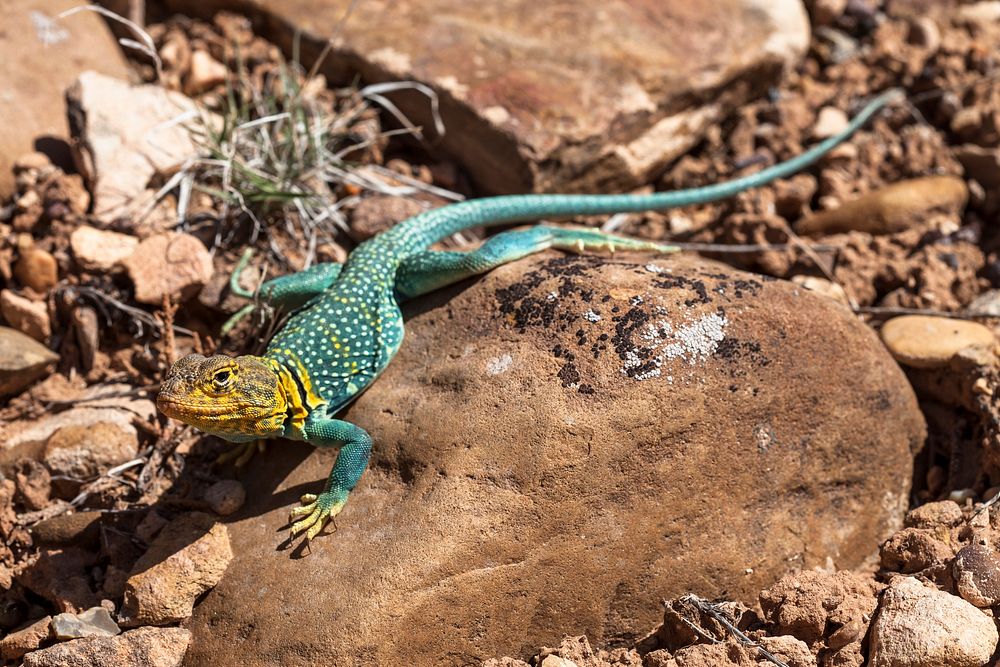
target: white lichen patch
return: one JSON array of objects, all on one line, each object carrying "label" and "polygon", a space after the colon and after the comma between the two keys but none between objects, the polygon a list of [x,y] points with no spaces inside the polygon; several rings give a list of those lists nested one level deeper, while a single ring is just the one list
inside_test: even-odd
[{"label": "white lichen patch", "polygon": [[492,358],[487,361],[486,368],[487,373],[494,376],[505,372],[511,368],[513,361],[512,355],[506,353],[496,357]]},{"label": "white lichen patch", "polygon": [[[660,376],[662,364],[671,360],[681,360],[691,364],[708,357],[716,351],[720,342],[724,340],[728,319],[717,313],[711,313],[678,327],[663,318],[647,325],[639,334],[642,347],[626,351],[625,363],[621,369],[622,373],[640,381]],[[640,356],[640,349],[651,350],[651,354]],[[641,368],[646,368],[640,372],[635,372]]]},{"label": "white lichen patch", "polygon": [[641,295],[635,295],[630,300],[630,305],[635,306],[642,304],[645,301]]},{"label": "white lichen patch", "polygon": [[549,292],[546,296],[546,300],[549,302],[552,302],[558,299],[558,293],[554,291],[551,291],[553,292]]},{"label": "white lichen patch", "polygon": [[591,309],[588,309],[583,315],[584,318],[590,322],[598,322],[601,320],[601,316],[597,313]]},{"label": "white lichen patch", "polygon": [[664,273],[667,270],[663,267],[661,267],[653,263],[649,263],[644,266],[645,270],[651,273],[658,274]]}]

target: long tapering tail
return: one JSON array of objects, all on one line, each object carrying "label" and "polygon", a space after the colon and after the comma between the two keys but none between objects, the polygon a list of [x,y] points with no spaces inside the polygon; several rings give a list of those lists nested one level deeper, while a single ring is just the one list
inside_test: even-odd
[{"label": "long tapering tail", "polygon": [[886,105],[905,98],[901,89],[890,89],[873,99],[851,120],[843,131],[824,140],[800,155],[752,174],[724,182],[691,189],[642,195],[619,194],[615,195],[580,195],[538,194],[499,196],[464,201],[422,213],[401,223],[382,236],[387,241],[391,240],[402,257],[425,249],[431,244],[466,228],[504,224],[541,218],[635,212],[665,209],[720,200],[793,174],[814,163],[839,144],[847,139]]}]

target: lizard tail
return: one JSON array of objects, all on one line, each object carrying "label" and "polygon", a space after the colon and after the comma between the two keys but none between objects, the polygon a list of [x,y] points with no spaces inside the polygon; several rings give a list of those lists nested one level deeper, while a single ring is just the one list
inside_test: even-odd
[{"label": "lizard tail", "polygon": [[642,195],[620,194],[616,195],[538,194],[498,196],[465,201],[425,212],[404,221],[382,236],[392,240],[401,257],[427,249],[429,245],[464,229],[480,226],[488,226],[553,217],[623,213],[665,209],[717,201],[791,175],[811,165],[848,138],[888,104],[905,99],[901,89],[890,89],[873,99],[851,120],[843,131],[824,140],[798,156],[749,175],[724,182],[691,189]]}]

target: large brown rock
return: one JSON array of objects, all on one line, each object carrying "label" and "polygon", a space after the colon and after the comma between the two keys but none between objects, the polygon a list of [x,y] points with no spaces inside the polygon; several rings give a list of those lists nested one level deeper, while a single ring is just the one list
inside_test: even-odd
[{"label": "large brown rock", "polygon": [[289,53],[294,39],[308,63],[334,34],[337,41],[322,70],[332,81],[352,81],[359,72],[366,83],[414,80],[433,87],[439,94],[446,135],[436,134],[427,97],[412,90],[391,97],[408,118],[424,128],[432,145],[458,158],[483,188],[496,192],[619,189],[639,186],[703,138],[703,131],[749,98],[776,84],[782,69],[797,62],[809,43],[808,21],[800,0],[735,0],[647,2],[632,0],[580,0],[560,3],[531,0],[404,0],[352,3],[347,0],[169,0],[171,8],[208,15],[224,8],[250,12]]},{"label": "large brown rock", "polygon": [[308,550],[283,544],[287,513],[300,494],[320,490],[333,455],[284,441],[248,471],[248,503],[230,526],[234,560],[220,583],[195,610],[190,664],[464,665],[497,655],[529,656],[539,645],[557,645],[564,633],[586,633],[595,643],[626,642],[652,629],[663,613],[658,601],[688,592],[747,600],[789,571],[832,563],[849,569],[874,555],[878,542],[900,524],[907,501],[912,455],[925,431],[910,385],[873,333],[840,305],[786,282],[772,281],[692,257],[595,259],[549,254],[503,266],[473,284],[442,291],[408,306],[407,338],[397,360],[346,414],[375,438],[373,461],[331,533],[314,540]]},{"label": "large brown rock", "polygon": [[64,96],[65,90],[82,71],[93,70],[117,77],[128,77],[128,69],[125,59],[102,18],[93,12],[83,12],[61,19],[55,18],[62,12],[88,3],[81,0],[20,0],[0,3],[0,24],[4,28],[0,43],[0,60],[5,93],[0,99],[0,111],[4,120],[0,125],[0,196],[7,197],[13,192],[14,184],[11,168],[15,160],[24,154],[36,150],[44,152],[68,169],[72,163],[68,143],[69,132]]}]

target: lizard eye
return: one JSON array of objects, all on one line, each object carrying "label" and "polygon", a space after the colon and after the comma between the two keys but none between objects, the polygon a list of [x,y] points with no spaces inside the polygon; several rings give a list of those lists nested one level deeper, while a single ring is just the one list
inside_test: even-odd
[{"label": "lizard eye", "polygon": [[216,388],[223,389],[229,386],[232,382],[235,373],[230,369],[224,369],[215,373],[213,377],[213,382]]}]

